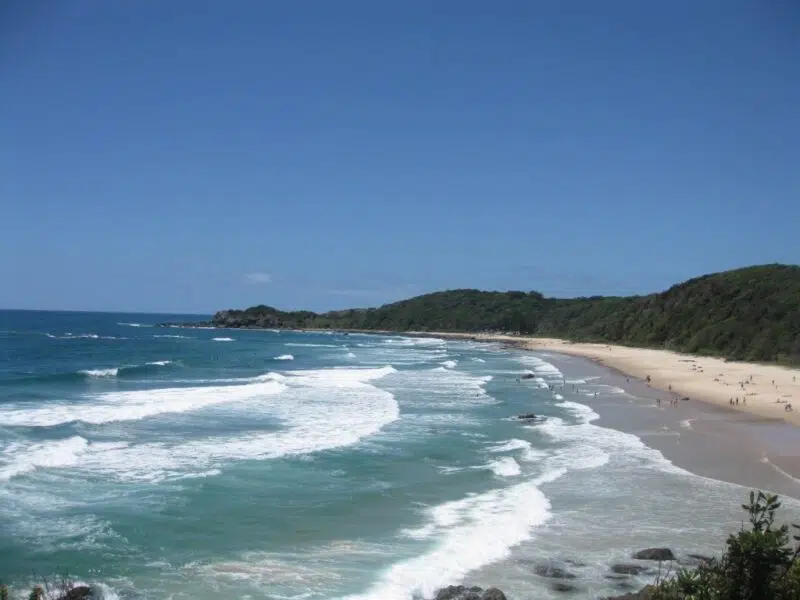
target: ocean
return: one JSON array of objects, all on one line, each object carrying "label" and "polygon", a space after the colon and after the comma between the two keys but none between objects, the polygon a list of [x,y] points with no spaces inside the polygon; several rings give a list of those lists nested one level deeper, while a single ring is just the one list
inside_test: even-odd
[{"label": "ocean", "polygon": [[[161,315],[0,311],[0,579],[21,594],[36,579],[64,574],[96,585],[106,598],[188,599],[235,598],[396,600],[430,596],[441,586],[459,583],[500,586],[510,598],[592,597],[638,587],[653,578],[609,579],[609,564],[628,561],[634,549],[663,545],[700,554],[719,552],[726,534],[741,523],[744,488],[694,475],[677,467],[635,435],[597,425],[593,402],[635,402],[622,390],[587,376],[579,362],[471,342],[383,335],[167,328],[153,326],[158,322],[200,319],[177,315]],[[555,580],[537,575],[543,565],[560,565],[571,572],[573,591],[558,591]],[[548,417],[538,425],[515,420],[515,415],[532,412]]]}]

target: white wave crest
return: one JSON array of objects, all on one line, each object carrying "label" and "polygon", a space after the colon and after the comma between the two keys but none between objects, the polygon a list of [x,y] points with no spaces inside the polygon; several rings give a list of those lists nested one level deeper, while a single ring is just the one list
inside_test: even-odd
[{"label": "white wave crest", "polygon": [[180,413],[200,409],[209,406],[277,394],[286,387],[282,384],[272,380],[236,386],[215,386],[188,388],[168,388],[122,392],[112,392],[101,394],[87,402],[50,404],[29,408],[4,407],[0,412],[0,421],[10,425],[47,427],[79,421],[94,424],[136,420],[168,413]]},{"label": "white wave crest", "polygon": [[211,341],[222,342],[229,342],[236,341],[232,338],[228,337],[216,337],[211,339],[213,340]]},{"label": "white wave crest", "polygon": [[328,348],[338,348],[339,346],[332,344],[305,343],[294,343],[290,342],[283,345],[290,347],[314,347],[323,348],[321,347]]},{"label": "white wave crest", "polygon": [[285,355],[281,355],[274,357],[274,360],[285,361],[289,361],[294,360],[294,356],[290,354],[283,354]]},{"label": "white wave crest", "polygon": [[157,366],[166,366],[170,364],[173,364],[173,361],[169,360],[160,360],[156,361],[147,362],[146,365]]},{"label": "white wave crest", "polygon": [[446,368],[451,369],[455,369],[458,363],[458,361],[452,360],[449,360],[439,363]]},{"label": "white wave crest", "polygon": [[0,410],[0,421],[5,424],[49,426],[78,420],[89,423],[104,423],[137,419],[169,413],[189,411],[226,402],[229,409],[248,415],[256,413],[273,418],[282,424],[282,429],[272,432],[255,431],[193,439],[136,444],[128,442],[91,444],[73,467],[114,480],[155,482],[213,475],[231,461],[272,459],[288,455],[302,455],[334,448],[350,446],[377,432],[387,424],[399,418],[399,407],[392,394],[371,385],[372,381],[396,372],[391,366],[378,369],[334,369],[292,372],[280,381],[270,380],[227,386],[217,386],[109,393],[98,396],[93,402],[34,408],[8,407]]},{"label": "white wave crest", "polygon": [[363,594],[349,596],[346,600],[406,600],[416,595],[431,598],[439,587],[460,582],[470,571],[507,558],[512,548],[531,537],[534,528],[550,519],[550,503],[538,488],[541,478],[438,505],[428,510],[429,523],[418,529],[405,532],[409,536],[418,539],[436,538],[437,542],[433,549],[415,558],[400,562],[391,567],[376,584]]},{"label": "white wave crest", "polygon": [[493,453],[520,451],[519,458],[526,462],[532,462],[540,459],[547,454],[540,450],[534,448],[530,441],[519,439],[512,439],[505,442],[494,444],[490,446],[489,451]]},{"label": "white wave crest", "polygon": [[534,374],[549,383],[553,383],[557,382],[562,383],[564,380],[564,375],[559,369],[550,363],[538,357],[530,355],[522,355],[517,358],[520,362],[531,369]]},{"label": "white wave crest", "polygon": [[13,477],[34,471],[38,468],[59,467],[66,467],[76,464],[81,454],[85,452],[88,446],[88,441],[79,435],[63,440],[34,443],[12,443],[5,447],[0,455],[0,481],[7,481]]},{"label": "white wave crest", "polygon": [[505,477],[517,476],[521,474],[521,467],[513,457],[506,456],[492,461],[487,466],[496,476]]},{"label": "white wave crest", "polygon": [[119,372],[119,368],[107,368],[103,369],[89,369],[78,371],[81,373],[90,377],[116,377]]}]

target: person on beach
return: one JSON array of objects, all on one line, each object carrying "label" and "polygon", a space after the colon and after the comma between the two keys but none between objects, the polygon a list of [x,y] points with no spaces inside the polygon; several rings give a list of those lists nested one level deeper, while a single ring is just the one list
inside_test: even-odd
[{"label": "person on beach", "polygon": [[739,399],[737,396],[735,399],[736,406],[740,405],[739,404]]}]

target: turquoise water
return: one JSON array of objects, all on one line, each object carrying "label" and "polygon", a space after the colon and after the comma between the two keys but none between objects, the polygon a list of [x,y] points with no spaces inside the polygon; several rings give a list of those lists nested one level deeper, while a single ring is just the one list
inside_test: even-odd
[{"label": "turquoise water", "polygon": [[[732,486],[696,477],[676,468],[634,436],[591,424],[597,415],[585,403],[588,399],[621,397],[621,390],[592,382],[549,357],[527,355],[487,345],[395,336],[157,328],[156,322],[181,320],[180,316],[0,311],[0,577],[23,591],[32,574],[68,573],[80,580],[98,584],[108,598],[215,598],[220,597],[397,599],[430,594],[439,586],[465,581],[499,585],[513,597],[555,597],[547,581],[531,575],[531,564],[578,555],[582,591],[611,590],[602,573],[608,560],[646,542],[691,540],[693,550],[707,550],[739,515],[719,509],[720,499],[730,502]],[[543,425],[527,426],[510,417],[532,411],[550,417]],[[525,369],[537,374],[533,381],[516,380]],[[687,525],[686,509],[697,518]]]}]

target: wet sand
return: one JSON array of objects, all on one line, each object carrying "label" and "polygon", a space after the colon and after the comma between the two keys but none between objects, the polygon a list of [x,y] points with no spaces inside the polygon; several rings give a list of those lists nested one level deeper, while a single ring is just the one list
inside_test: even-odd
[{"label": "wet sand", "polygon": [[649,446],[659,450],[676,465],[696,474],[800,499],[800,429],[778,419],[768,419],[742,411],[694,400],[678,400],[675,406],[671,405],[672,394],[649,386],[645,383],[585,358],[549,352],[533,352],[538,356],[557,366],[568,378],[579,375],[597,377],[590,382],[619,388],[626,393],[603,394],[597,398],[589,396],[581,400],[601,416],[597,424],[637,435]]}]

